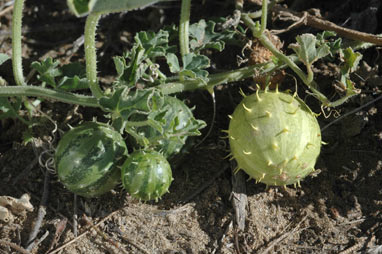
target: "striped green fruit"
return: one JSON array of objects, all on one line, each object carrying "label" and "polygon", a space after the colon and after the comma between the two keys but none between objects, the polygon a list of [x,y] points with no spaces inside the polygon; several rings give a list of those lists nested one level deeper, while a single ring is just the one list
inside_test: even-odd
[{"label": "striped green fruit", "polygon": [[252,178],[268,185],[283,186],[292,184],[300,186],[300,180],[309,174],[314,171],[314,167],[321,148],[321,137],[320,128],[315,116],[306,104],[295,95],[293,96],[276,90],[272,92],[268,91],[258,91],[254,94],[245,97],[237,107],[231,117],[228,133],[232,157],[238,162],[238,170],[242,169]]},{"label": "striped green fruit", "polygon": [[168,191],[170,185],[173,179],[170,165],[165,157],[160,153],[156,151],[150,151],[138,150],[130,154],[122,167],[122,182],[123,186],[130,194],[132,196],[138,199],[146,201],[151,200],[157,200]]},{"label": "striped green fruit", "polygon": [[93,122],[86,122],[77,127],[70,130],[62,137],[56,149],[55,157],[55,161],[58,177],[67,189],[76,194],[85,197],[94,197],[99,196],[113,189],[120,181],[120,168],[127,155],[127,150],[126,145],[121,135],[109,126],[105,124]]}]

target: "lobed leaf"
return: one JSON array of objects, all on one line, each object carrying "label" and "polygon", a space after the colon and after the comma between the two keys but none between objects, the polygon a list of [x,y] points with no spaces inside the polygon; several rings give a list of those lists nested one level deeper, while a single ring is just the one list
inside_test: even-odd
[{"label": "lobed leaf", "polygon": [[53,58],[48,58],[40,62],[35,61],[30,66],[40,74],[36,76],[38,80],[56,89],[67,91],[73,91],[77,90],[86,89],[89,87],[84,66],[77,62],[66,64],[68,65],[59,66],[60,62],[52,59]]},{"label": "lobed leaf", "polygon": [[32,62],[31,67],[36,70],[39,74],[37,77],[40,81],[49,85],[54,88],[56,88],[57,84],[55,78],[61,75],[62,75],[62,72],[58,69],[59,63],[60,62],[49,57],[41,62]]},{"label": "lobed leaf", "polygon": [[192,24],[189,28],[190,40],[190,47],[191,51],[199,51],[206,48],[210,48],[215,49],[221,52],[224,49],[226,41],[232,40],[234,36],[237,32],[235,30],[225,29],[221,31],[216,31],[216,22],[211,20],[207,21],[207,22],[203,19],[196,23]]},{"label": "lobed leaf", "polygon": [[324,44],[318,45],[317,40],[315,36],[311,34],[303,34],[301,35],[296,37],[296,39],[297,43],[292,44],[288,47],[292,49],[293,49],[301,61],[307,66],[311,65],[312,64],[319,59],[324,57],[328,55],[330,53],[330,49],[328,45]]},{"label": "lobed leaf", "polygon": [[183,67],[179,74],[183,77],[200,80],[205,83],[209,82],[208,81],[208,71],[204,70],[204,69],[209,67],[210,66],[210,62],[209,58],[203,55],[197,55],[193,53],[188,53],[190,54],[187,54],[182,57]]},{"label": "lobed leaf", "polygon": [[126,53],[123,57],[119,56],[114,58],[114,61],[118,76],[118,80],[122,85],[126,85],[130,87],[134,86],[140,80],[149,80],[153,82],[159,77],[163,79],[164,75],[161,73],[156,64],[158,57],[165,57],[167,53],[174,51],[174,47],[168,45],[168,40],[169,34],[166,30],[161,30],[156,33],[150,31],[148,32],[138,32],[134,38],[135,43],[130,51]]}]

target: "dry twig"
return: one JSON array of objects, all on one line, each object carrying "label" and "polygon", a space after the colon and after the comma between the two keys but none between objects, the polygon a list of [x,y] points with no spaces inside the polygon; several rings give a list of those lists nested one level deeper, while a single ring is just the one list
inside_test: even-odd
[{"label": "dry twig", "polygon": [[[126,254],[130,254],[119,245],[116,241],[112,239],[99,229],[96,227],[94,227],[94,229],[97,233],[98,234],[105,240],[111,244],[123,253]],[[93,224],[85,214],[84,214],[82,218],[86,223],[88,225],[91,227],[95,226]]]},{"label": "dry twig", "polygon": [[[36,200],[41,202],[41,198],[37,196],[32,193],[27,189],[25,187],[21,187],[21,190],[25,192],[30,194],[31,198],[36,199]],[[62,218],[64,219],[66,218],[67,220],[66,216],[65,216],[56,209],[50,205],[48,205],[48,208],[54,212],[54,213],[58,215]],[[19,191],[19,189],[15,187],[17,186],[12,186],[15,190]],[[72,223],[68,221],[68,224],[72,226]]]},{"label": "dry twig", "polygon": [[35,223],[34,227],[29,236],[28,240],[26,244],[26,250],[31,251],[35,245],[35,240],[38,234],[42,224],[42,222],[46,214],[46,210],[48,197],[49,188],[50,174],[47,170],[45,173],[43,194],[41,200],[40,206],[38,212],[38,216]]},{"label": "dry twig", "polygon": [[358,249],[364,244],[363,241],[361,241],[357,243],[351,247],[344,250],[338,253],[339,254],[345,254],[356,253],[354,252]]},{"label": "dry twig", "polygon": [[118,227],[119,226],[113,226],[112,230],[118,234],[121,238],[129,244],[135,247],[135,248],[139,250],[145,254],[151,254],[148,251],[138,244],[136,243],[132,240],[126,236],[125,235]]},{"label": "dry twig", "polygon": [[78,225],[78,218],[77,209],[78,211],[77,206],[77,195],[75,194],[74,193],[73,209],[73,234],[76,238],[78,234],[78,229],[77,231]]},{"label": "dry twig", "polygon": [[351,29],[345,28],[337,25],[331,22],[314,16],[309,14],[296,12],[278,5],[275,5],[272,10],[281,13],[287,13],[296,17],[296,20],[305,16],[304,22],[299,22],[318,29],[325,30],[333,31],[337,33],[337,34],[341,36],[349,39],[372,43],[376,45],[382,45],[382,37],[375,35],[358,31]]},{"label": "dry twig", "polygon": [[289,237],[291,236],[296,232],[303,229],[299,229],[300,225],[305,221],[308,216],[309,215],[305,215],[297,225],[290,231],[284,233],[270,243],[267,248],[262,251],[261,254],[265,254],[272,250],[275,246],[285,240]]},{"label": "dry twig", "polygon": [[13,5],[11,5],[1,11],[0,12],[0,17],[1,17],[13,9]]},{"label": "dry twig", "polygon": [[91,229],[96,227],[98,226],[110,218],[118,212],[120,210],[117,210],[111,213],[101,220],[96,224],[91,227],[84,232],[79,235],[75,238],[65,243],[59,247],[54,250],[51,251],[47,254],[53,254],[58,252],[65,248],[71,244],[77,241],[84,236],[89,233]]},{"label": "dry twig", "polygon": [[232,185],[231,200],[232,204],[235,214],[235,223],[237,227],[240,231],[244,231],[245,227],[246,215],[246,209],[248,201],[247,199],[246,190],[246,182],[245,178],[246,176],[244,172],[240,171],[232,174]]},{"label": "dry twig", "polygon": [[59,240],[66,227],[67,223],[67,218],[64,218],[64,219],[57,223],[54,238],[51,243],[47,251],[45,252],[48,252],[55,247]]},{"label": "dry twig", "polygon": [[49,231],[47,230],[43,235],[43,236],[38,239],[35,240],[35,246],[37,246],[43,242],[48,236],[49,235]]},{"label": "dry twig", "polygon": [[8,246],[13,249],[21,253],[26,254],[30,254],[30,252],[29,251],[14,243],[3,240],[0,239],[0,245],[7,246]]}]

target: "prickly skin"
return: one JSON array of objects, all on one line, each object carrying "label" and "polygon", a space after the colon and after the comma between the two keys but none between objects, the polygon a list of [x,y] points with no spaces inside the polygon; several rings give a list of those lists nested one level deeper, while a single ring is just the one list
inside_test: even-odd
[{"label": "prickly skin", "polygon": [[259,91],[256,93],[245,97],[242,101],[236,108],[231,118],[228,133],[232,157],[238,162],[238,170],[242,169],[252,178],[267,185],[282,186],[293,184],[300,185],[300,180],[312,172],[321,148],[321,135],[320,128],[315,116],[306,104],[296,96],[293,96],[286,93],[275,91]]},{"label": "prickly skin", "polygon": [[168,191],[169,188],[173,179],[172,176],[171,166],[163,155],[156,151],[151,151],[137,150],[131,154],[122,166],[122,175],[121,175],[123,187],[130,193],[130,195],[138,199],[146,201],[151,200],[157,200]]}]

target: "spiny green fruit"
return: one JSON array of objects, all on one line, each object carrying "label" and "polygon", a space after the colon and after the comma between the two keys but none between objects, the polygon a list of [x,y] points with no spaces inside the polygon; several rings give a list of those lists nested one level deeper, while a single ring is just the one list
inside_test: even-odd
[{"label": "spiny green fruit", "polygon": [[155,201],[167,192],[173,179],[170,165],[165,157],[160,153],[156,151],[151,151],[137,150],[129,155],[128,159],[125,162],[122,167],[122,182],[123,186],[130,194],[132,196],[138,199],[146,201],[155,199]]},{"label": "spiny green fruit", "polygon": [[55,156],[56,171],[60,180],[65,186],[70,191],[84,197],[96,197],[109,191],[115,187],[120,181],[120,167],[126,158],[127,150],[125,143],[121,135],[109,126],[105,124],[93,122],[86,122],[70,130],[61,138],[56,149]]},{"label": "spiny green fruit", "polygon": [[249,96],[245,96],[241,103],[237,106],[231,118],[228,133],[232,157],[238,162],[238,170],[242,169],[252,178],[259,182],[269,185],[282,186],[293,184],[299,186],[302,179],[313,171],[316,160],[320,152],[321,142],[321,137],[320,128],[315,116],[307,105],[295,95],[291,95],[277,91],[259,91]]}]

